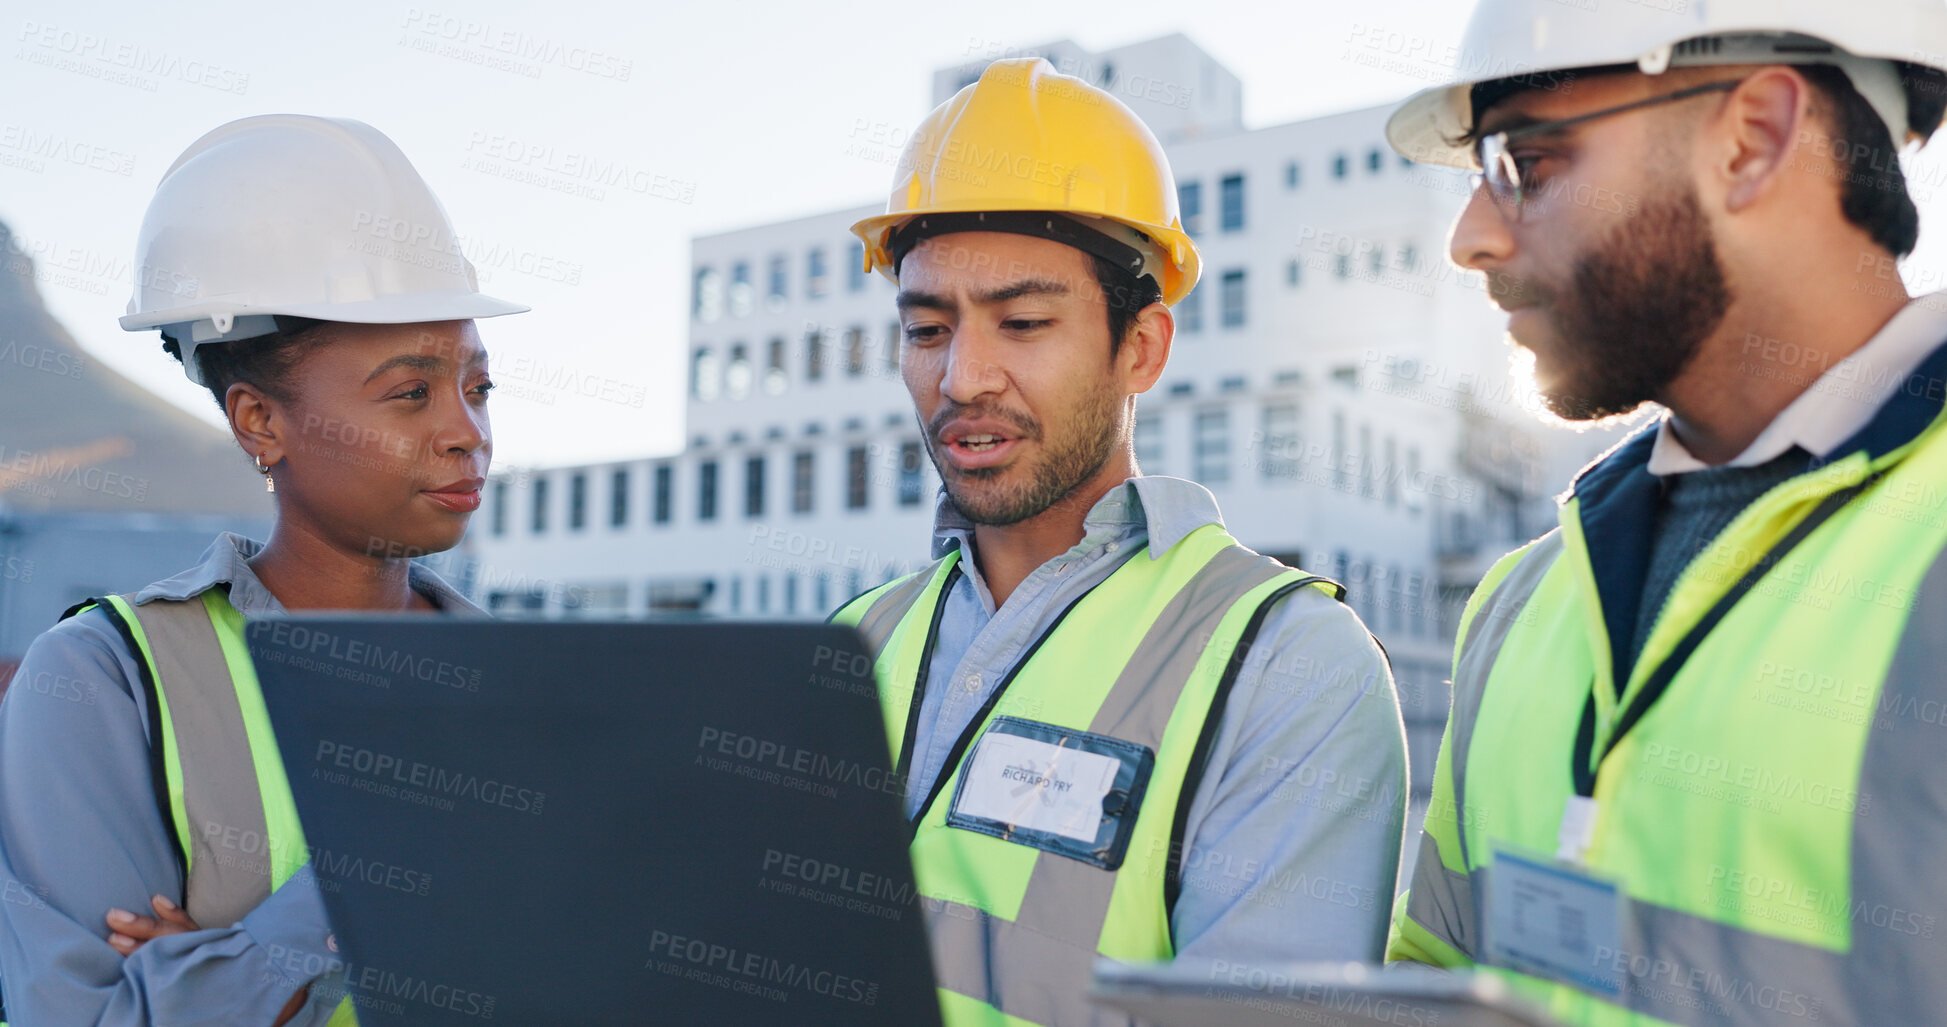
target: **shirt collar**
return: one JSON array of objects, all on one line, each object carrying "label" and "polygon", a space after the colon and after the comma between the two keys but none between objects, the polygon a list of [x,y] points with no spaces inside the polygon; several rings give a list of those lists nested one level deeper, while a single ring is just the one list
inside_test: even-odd
[{"label": "shirt collar", "polygon": [[[226,531],[213,541],[194,566],[172,577],[150,584],[131,599],[137,605],[156,600],[186,601],[221,583],[228,586],[230,604],[245,617],[287,613],[284,607],[256,576],[247,562],[264,549],[260,542]],[[443,614],[482,617],[487,613],[461,595],[432,570],[414,562],[409,569],[410,588],[431,600]]]},{"label": "shirt collar", "polygon": [[[1843,360],[1819,372],[1809,386],[1762,430],[1747,448],[1724,466],[1753,467],[1769,462],[1796,445],[1819,457],[1830,453],[1865,426],[1921,362],[1947,338],[1947,291],[1912,299],[1863,346]],[[1677,439],[1667,415],[1658,426],[1647,466],[1648,472],[1661,477],[1709,469]],[[1796,368],[1762,352],[1744,363],[1758,373],[1772,372],[1784,377],[1811,377],[1815,369],[1811,364]]]},{"label": "shirt collar", "polygon": [[[1194,531],[1207,524],[1224,525],[1214,496],[1199,483],[1163,476],[1134,476],[1113,488],[1092,506],[1084,521],[1084,546],[1099,537],[1120,537],[1139,531],[1147,535],[1150,559],[1156,559]],[[951,502],[943,487],[936,502],[933,551],[935,559],[956,548],[970,551],[974,526]]]}]

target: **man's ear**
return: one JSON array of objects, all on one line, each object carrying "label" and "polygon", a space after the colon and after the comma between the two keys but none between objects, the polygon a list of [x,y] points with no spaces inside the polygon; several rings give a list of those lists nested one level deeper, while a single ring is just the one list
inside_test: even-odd
[{"label": "man's ear", "polygon": [[1175,325],[1170,308],[1161,302],[1151,304],[1138,313],[1130,325],[1116,359],[1118,368],[1124,379],[1122,391],[1126,394],[1144,393],[1154,386],[1166,366],[1172,347]]},{"label": "man's ear", "polygon": [[1725,203],[1732,212],[1748,209],[1778,187],[1782,174],[1795,168],[1794,157],[1799,146],[1815,129],[1810,114],[1814,93],[1807,79],[1787,66],[1769,66],[1750,75],[1729,96],[1720,118],[1722,137],[1716,171],[1725,181]]},{"label": "man's ear", "polygon": [[246,453],[255,457],[267,467],[284,459],[287,440],[282,437],[283,418],[281,408],[274,399],[253,385],[239,382],[229,386],[225,396],[225,410],[235,440]]}]

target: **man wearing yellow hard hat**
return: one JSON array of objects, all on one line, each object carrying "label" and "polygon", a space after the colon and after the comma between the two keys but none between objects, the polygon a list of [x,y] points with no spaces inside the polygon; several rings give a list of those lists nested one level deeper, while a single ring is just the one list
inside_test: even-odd
[{"label": "man wearing yellow hard hat", "polygon": [[1175,331],[1170,307],[1197,284],[1198,253],[1181,226],[1172,174],[1155,136],[1114,97],[1037,59],[998,61],[923,121],[903,155],[885,214],[855,224],[869,264],[899,283],[902,374],[943,489],[936,515],[934,564],[852,600],[833,619],[857,625],[875,650],[887,731],[915,832],[911,847],[948,1023],[1115,1023],[1086,999],[1096,959],[1373,960],[1380,954],[1402,836],[1406,780],[1402,722],[1384,653],[1341,599],[1341,587],[1252,552],[1228,536],[1211,494],[1192,481],[1140,475],[1131,445],[1137,398],[1162,375]]},{"label": "man wearing yellow hard hat", "polygon": [[[1465,607],[1456,655],[1453,712],[1436,769],[1432,808],[1390,956],[1449,966],[1477,965],[1572,1024],[1947,1023],[1947,747],[1947,516],[1947,310],[1942,294],[1910,299],[1895,264],[1915,248],[1919,222],[1899,156],[1935,132],[1947,107],[1947,7],[1938,0],[1739,0],[1581,7],[1544,0],[1482,0],[1469,27],[1456,82],[1415,95],[1390,120],[1387,135],[1402,155],[1481,173],[1450,239],[1454,262],[1482,272],[1549,405],[1564,418],[1593,420],[1657,402],[1666,410],[1578,476],[1560,508],[1560,527],[1497,563]],[[1631,196],[1626,213],[1592,196]]]}]

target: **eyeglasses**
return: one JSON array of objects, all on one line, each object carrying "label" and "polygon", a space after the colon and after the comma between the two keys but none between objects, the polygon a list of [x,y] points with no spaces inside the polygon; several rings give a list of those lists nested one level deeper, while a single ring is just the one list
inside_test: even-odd
[{"label": "eyeglasses", "polygon": [[1670,103],[1711,92],[1732,90],[1742,83],[1740,79],[1710,83],[1564,119],[1526,125],[1481,137],[1475,145],[1475,158],[1480,171],[1473,175],[1471,181],[1476,190],[1485,182],[1493,197],[1506,208],[1518,214],[1527,192],[1535,183],[1525,181],[1520,166],[1508,148],[1511,143],[1522,138],[1555,132],[1567,127],[1610,116],[1653,106]]}]

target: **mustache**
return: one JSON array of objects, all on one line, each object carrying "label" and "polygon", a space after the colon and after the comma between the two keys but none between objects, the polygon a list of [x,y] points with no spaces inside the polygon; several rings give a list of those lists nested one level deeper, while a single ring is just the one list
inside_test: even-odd
[{"label": "mustache", "polygon": [[1548,303],[1553,297],[1552,290],[1532,278],[1526,278],[1503,271],[1490,271],[1486,273],[1486,287],[1490,300],[1505,311],[1511,311],[1525,307]]},{"label": "mustache", "polygon": [[998,421],[1006,425],[1020,438],[1039,441],[1043,435],[1040,423],[1027,415],[985,405],[968,405],[949,404],[938,411],[926,426],[929,443],[935,443],[946,425],[957,419],[978,420],[982,419]]}]

